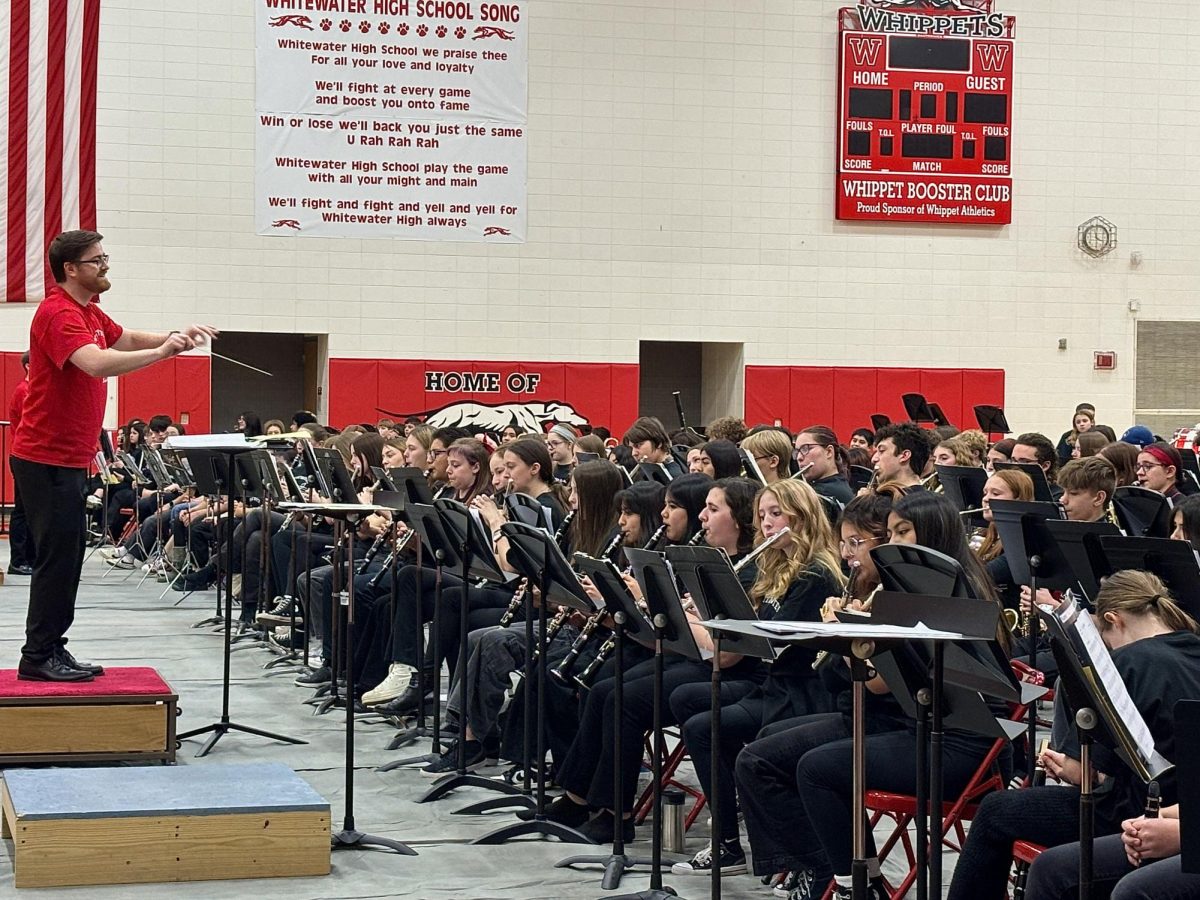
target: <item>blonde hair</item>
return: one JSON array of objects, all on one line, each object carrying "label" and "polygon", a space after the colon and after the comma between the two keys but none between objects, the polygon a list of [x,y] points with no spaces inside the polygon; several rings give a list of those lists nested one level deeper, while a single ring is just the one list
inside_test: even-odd
[{"label": "blonde hair", "polygon": [[840,584],[844,582],[832,528],[823,504],[816,492],[805,482],[795,479],[787,479],[761,489],[755,497],[756,543],[761,543],[763,539],[759,506],[762,497],[769,494],[775,498],[787,519],[791,534],[787,544],[769,547],[757,558],[757,577],[749,593],[756,606],[766,599],[781,600],[794,580],[806,574],[827,574]]},{"label": "blonde hair", "polygon": [[980,429],[968,429],[957,435],[955,439],[965,445],[975,458],[972,464],[977,466],[986,456],[990,443],[986,435]]},{"label": "blonde hair", "polygon": [[937,444],[938,448],[945,448],[953,454],[956,465],[974,467],[978,465],[977,459],[973,456],[970,446],[966,442],[954,437],[942,441]]},{"label": "blonde hair", "polygon": [[[1018,470],[1002,469],[995,472],[991,477],[999,478],[1012,491],[1014,500],[1023,501],[1032,501],[1034,497],[1034,488],[1032,480],[1026,473]],[[978,556],[982,562],[989,562],[1002,554],[1003,548],[995,523],[991,521],[984,533],[984,539],[977,552]]]},{"label": "blonde hair", "polygon": [[1113,625],[1103,617],[1109,612],[1135,617],[1156,616],[1169,631],[1188,631],[1200,634],[1200,628],[1192,617],[1177,605],[1163,581],[1154,574],[1139,570],[1124,570],[1115,573],[1104,580],[1096,598],[1095,613],[1099,630],[1107,632]]},{"label": "blonde hair", "polygon": [[790,462],[793,451],[792,443],[784,433],[772,428],[767,428],[746,436],[741,442],[741,446],[753,457],[776,456],[779,460],[774,470],[780,479],[787,479],[790,474]]}]

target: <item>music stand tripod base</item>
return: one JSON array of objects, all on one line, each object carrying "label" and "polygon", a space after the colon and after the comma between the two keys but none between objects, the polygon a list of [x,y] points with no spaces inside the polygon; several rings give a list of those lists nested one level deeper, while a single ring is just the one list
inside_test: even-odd
[{"label": "music stand tripod base", "polygon": [[402,855],[412,856],[418,855],[417,851],[402,842],[349,829],[344,829],[331,835],[331,850],[380,848],[384,850],[390,850]]}]

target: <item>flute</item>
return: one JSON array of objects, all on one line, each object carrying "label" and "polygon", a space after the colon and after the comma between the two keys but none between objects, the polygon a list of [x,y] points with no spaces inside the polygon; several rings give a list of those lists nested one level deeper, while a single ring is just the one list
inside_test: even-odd
[{"label": "flute", "polygon": [[791,479],[803,479],[803,476],[817,463],[813,462],[809,462],[799,467],[796,473],[790,476]]},{"label": "flute", "polygon": [[791,533],[790,527],[786,526],[771,535],[735,564],[732,567],[735,573],[739,571],[748,564],[753,561],[766,550],[773,545],[784,536]]}]

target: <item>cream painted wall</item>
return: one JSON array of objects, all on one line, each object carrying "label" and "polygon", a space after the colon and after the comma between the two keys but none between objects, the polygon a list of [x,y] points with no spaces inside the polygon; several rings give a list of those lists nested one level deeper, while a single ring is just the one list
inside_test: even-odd
[{"label": "cream painted wall", "polygon": [[[998,0],[1000,10],[1017,15],[1014,225],[1001,229],[841,224],[832,219],[837,2],[825,0],[530,0],[529,242],[521,246],[258,237],[253,232],[254,50],[252,5],[244,0],[104,0],[100,67],[98,202],[115,284],[105,308],[131,325],[168,328],[198,318],[228,329],[329,333],[329,355],[637,361],[637,339],[745,342],[746,364],[1002,366],[1007,370],[1007,406],[1013,427],[1062,431],[1079,399],[1097,403],[1101,420],[1123,428],[1133,411],[1134,321],[1126,303],[1139,298],[1143,319],[1200,318],[1193,295],[1200,264],[1194,249],[1200,176],[1188,156],[1200,137],[1200,68],[1194,3],[1164,0],[1139,17],[1128,4]],[[1101,214],[1119,226],[1119,250],[1096,262],[1075,249],[1076,225]],[[0,349],[22,348],[30,310],[9,303],[0,310]],[[1116,373],[1092,372],[1092,350],[1115,349],[1121,357]]]}]

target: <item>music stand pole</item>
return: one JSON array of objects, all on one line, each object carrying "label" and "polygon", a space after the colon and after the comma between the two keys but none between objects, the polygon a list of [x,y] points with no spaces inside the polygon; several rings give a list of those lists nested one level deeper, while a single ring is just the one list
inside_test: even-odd
[{"label": "music stand pole", "polygon": [[354,533],[357,522],[347,522],[348,546],[348,581],[346,595],[347,610],[343,635],[345,647],[346,673],[345,703],[346,707],[345,740],[345,807],[343,829],[331,835],[331,849],[364,849],[368,847],[381,847],[405,855],[416,856],[417,852],[402,842],[358,831],[355,824],[354,813],[354,747],[355,725],[354,639],[355,607],[353,567]]},{"label": "music stand pole", "polygon": [[[233,580],[232,565],[228,565],[225,574],[225,586],[222,701],[222,709],[219,721],[204,727],[179,734],[176,739],[180,740],[212,732],[195,756],[199,758],[207,755],[224,735],[231,731],[239,731],[293,744],[307,744],[307,741],[232,722],[229,714],[231,643],[231,628]],[[231,483],[235,472],[236,450],[226,453],[226,477]],[[235,484],[229,483],[226,487],[227,506],[230,514],[226,521],[231,523]],[[218,543],[216,562],[219,578],[220,572],[220,548]]]},{"label": "music stand pole", "polygon": [[865,900],[868,896],[868,878],[866,852],[866,813],[865,806],[866,772],[865,684],[869,677],[867,661],[875,651],[871,641],[857,640],[852,642],[850,659],[852,680],[852,779],[853,855],[851,871],[853,900]]},{"label": "music stand pole", "polygon": [[929,722],[929,710],[932,698],[929,688],[921,688],[916,695],[917,708],[916,729],[916,776],[915,795],[916,803],[914,820],[917,864],[916,871],[916,884],[917,900],[928,900],[928,866],[925,862],[928,858],[929,837],[928,822]]},{"label": "music stand pole", "polygon": [[1080,817],[1079,900],[1091,900],[1093,883],[1094,811],[1093,780],[1090,761],[1090,750],[1093,739],[1093,732],[1098,723],[1098,717],[1092,708],[1083,708],[1076,713],[1075,720],[1080,748],[1081,781],[1080,786]]},{"label": "music stand pole", "polygon": [[930,781],[931,831],[930,854],[926,863],[930,868],[928,883],[929,897],[942,898],[943,855],[942,851],[943,829],[943,737],[944,647],[943,642],[933,642],[933,672],[931,682],[931,720],[929,774]]},{"label": "music stand pole", "polygon": [[[1040,621],[1038,616],[1036,603],[1038,586],[1038,574],[1042,561],[1041,556],[1037,554],[1030,554],[1029,559],[1031,600],[1029,612],[1026,617],[1029,642],[1030,667],[1039,672],[1038,647],[1038,640],[1040,633]],[[1037,702],[1031,701],[1028,708],[1027,743],[1027,776],[1031,784],[1036,763]]]}]

